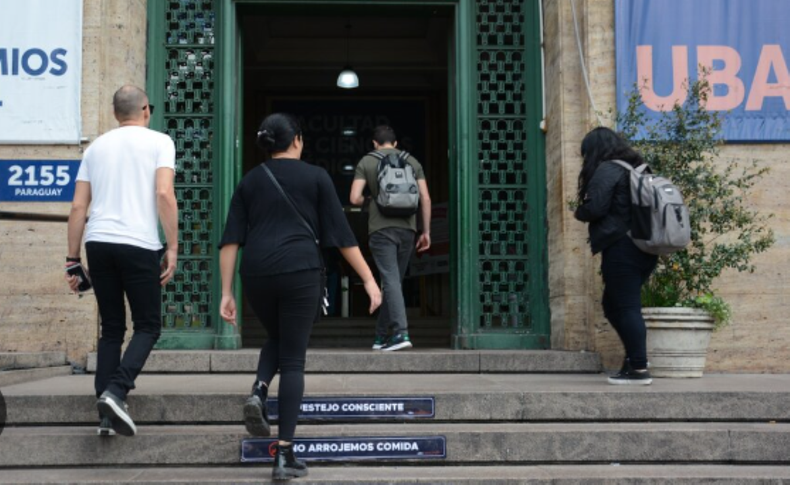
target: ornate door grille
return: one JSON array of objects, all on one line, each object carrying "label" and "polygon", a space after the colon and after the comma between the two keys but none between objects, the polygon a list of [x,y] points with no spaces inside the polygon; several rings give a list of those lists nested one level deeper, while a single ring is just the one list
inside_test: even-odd
[{"label": "ornate door grille", "polygon": [[[545,263],[542,240],[544,229],[541,224],[545,207],[543,203],[544,183],[543,158],[538,156],[537,125],[540,119],[540,103],[535,103],[533,74],[539,67],[536,56],[529,57],[527,50],[535,46],[529,42],[527,25],[535,25],[534,19],[527,17],[536,13],[532,0],[476,0],[475,5],[477,118],[478,248],[477,275],[479,312],[476,317],[479,333],[530,334],[537,337],[535,346],[548,346],[547,330],[542,312],[545,304]],[[509,346],[501,342],[491,346]]]},{"label": "ornate door grille", "polygon": [[180,249],[178,271],[163,293],[163,330],[183,330],[213,331],[212,296],[214,274],[212,268],[214,253],[213,218],[214,171],[213,166],[214,112],[214,51],[215,7],[213,0],[168,0],[165,4],[164,22],[153,24],[164,28],[164,44],[165,56],[159,58],[163,64],[161,72],[165,76],[157,81],[161,85],[148,88],[153,93],[159,93],[161,97],[152,103],[163,108],[163,130],[171,136],[176,145],[176,195],[179,206],[179,235]]}]

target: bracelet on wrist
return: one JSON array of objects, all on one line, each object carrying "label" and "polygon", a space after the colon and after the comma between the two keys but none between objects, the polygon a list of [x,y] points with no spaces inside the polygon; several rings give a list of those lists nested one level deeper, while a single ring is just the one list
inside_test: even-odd
[{"label": "bracelet on wrist", "polygon": [[66,257],[66,262],[75,262],[79,263],[81,262],[81,258],[79,257]]}]

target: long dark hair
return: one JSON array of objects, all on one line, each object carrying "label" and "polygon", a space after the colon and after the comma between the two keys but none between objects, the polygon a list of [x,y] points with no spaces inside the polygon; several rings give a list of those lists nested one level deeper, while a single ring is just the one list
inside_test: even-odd
[{"label": "long dark hair", "polygon": [[581,155],[583,159],[583,165],[578,180],[578,187],[577,200],[580,205],[584,202],[587,186],[599,165],[603,162],[611,160],[622,160],[629,163],[635,167],[644,163],[641,156],[625,139],[609,128],[603,127],[597,127],[586,135],[581,144]]},{"label": "long dark hair", "polygon": [[256,143],[260,148],[273,154],[286,151],[293,141],[295,137],[302,135],[302,130],[298,120],[293,115],[281,113],[273,113],[265,118],[262,122],[257,133]]}]

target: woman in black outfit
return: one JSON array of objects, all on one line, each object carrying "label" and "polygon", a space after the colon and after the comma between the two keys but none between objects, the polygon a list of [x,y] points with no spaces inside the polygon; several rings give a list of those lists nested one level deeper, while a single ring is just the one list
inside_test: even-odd
[{"label": "woman in black outfit", "polygon": [[657,257],[643,252],[635,245],[627,234],[631,223],[630,177],[628,169],[614,163],[605,163],[611,160],[622,160],[636,167],[644,163],[642,157],[618,134],[607,128],[598,127],[586,135],[581,146],[583,165],[578,181],[578,207],[574,214],[578,220],[589,223],[589,239],[593,255],[602,252],[601,270],[605,286],[602,303],[605,316],[617,332],[624,345],[626,357],[619,373],[609,378],[610,384],[626,384],[649,385],[652,381],[647,366],[646,343],[646,330],[641,311],[641,287],[649,278],[657,263]]},{"label": "woman in black outfit", "polygon": [[[269,436],[270,429],[266,408],[268,387],[279,368],[281,374],[278,394],[279,408],[279,433],[273,472],[273,479],[286,479],[307,475],[307,467],[293,456],[292,443],[304,390],[304,370],[306,351],[313,323],[321,310],[320,301],[323,296],[323,265],[319,247],[338,247],[343,256],[360,276],[371,300],[370,313],[381,304],[381,293],[349,227],[332,181],[325,170],[299,161],[303,146],[301,129],[296,119],[289,115],[272,114],[263,121],[258,132],[257,144],[271,153],[271,158],[245,175],[233,195],[221,244],[220,263],[222,284],[221,317],[229,323],[236,325],[237,308],[232,288],[238,248],[245,247],[240,269],[244,292],[257,317],[266,328],[269,338],[261,350],[255,385],[244,409],[246,429],[255,436]],[[268,168],[285,193],[281,194],[263,165]],[[284,196],[291,198],[292,207]]]}]

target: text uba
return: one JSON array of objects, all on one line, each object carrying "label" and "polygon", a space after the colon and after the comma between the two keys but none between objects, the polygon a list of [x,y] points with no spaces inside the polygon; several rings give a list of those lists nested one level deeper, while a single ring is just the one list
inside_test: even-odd
[{"label": "text uba", "polygon": [[0,75],[5,76],[17,76],[21,75],[38,76],[48,73],[54,76],[62,76],[68,71],[68,65],[65,59],[68,50],[61,48],[57,48],[48,53],[44,50],[39,48],[22,49],[18,48],[10,48],[0,47]]},{"label": "text uba", "polygon": [[[736,49],[728,46],[697,46],[697,64],[708,71],[707,80],[712,88],[705,105],[706,110],[732,110],[740,107],[745,102],[745,111],[761,111],[766,98],[777,97],[782,98],[786,109],[790,111],[790,73],[780,45],[763,45],[754,73],[741,71],[742,57]],[[642,98],[646,106],[653,111],[666,111],[672,109],[675,103],[681,104],[688,96],[689,61],[688,46],[680,45],[672,46],[672,93],[666,96],[657,95],[654,88],[653,63],[653,46],[641,45],[636,47],[637,55],[637,77],[641,87],[643,80]],[[716,91],[715,86],[726,86],[726,95]],[[744,80],[751,81],[748,93]]]}]

